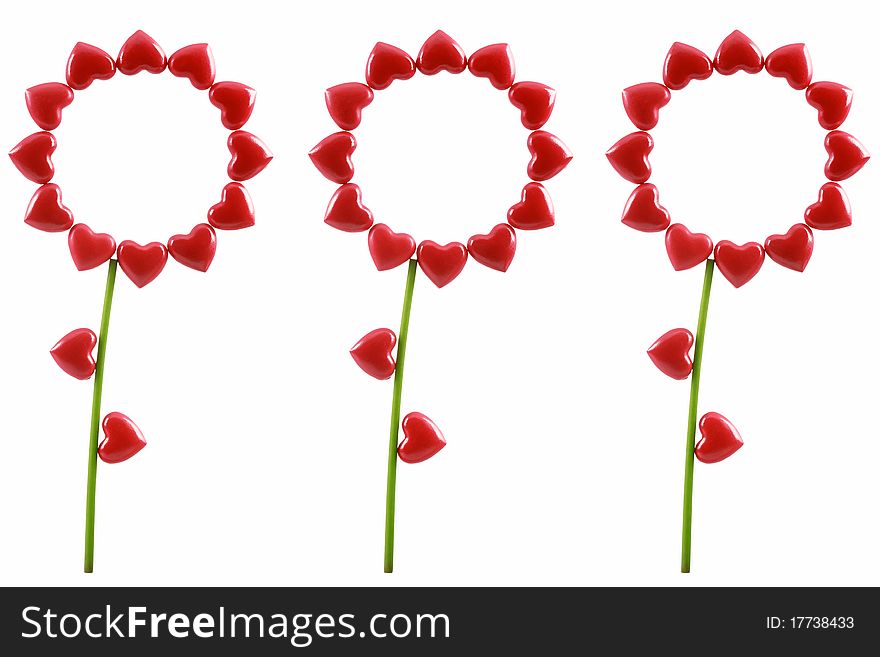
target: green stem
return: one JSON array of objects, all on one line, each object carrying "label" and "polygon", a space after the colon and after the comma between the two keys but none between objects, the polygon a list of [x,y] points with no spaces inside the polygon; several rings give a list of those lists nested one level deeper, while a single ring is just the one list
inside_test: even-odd
[{"label": "green stem", "polygon": [[93,573],[96,483],[98,452],[98,440],[100,421],[104,365],[111,308],[118,262],[114,259],[110,259],[108,268],[99,337],[94,381],[89,448],[87,484],[86,517],[84,563],[84,573]]},{"label": "green stem", "polygon": [[396,470],[398,457],[397,450],[398,445],[402,388],[407,339],[417,265],[417,260],[411,259],[409,263],[398,341],[392,404],[387,474],[384,564],[384,573],[393,573],[394,535],[395,502],[396,490]]},{"label": "green stem", "polygon": [[707,316],[714,266],[713,259],[708,259],[706,263],[695,342],[689,406],[688,427],[685,467],[682,531],[681,573],[690,573],[693,494],[693,478],[698,402],[702,357]]}]

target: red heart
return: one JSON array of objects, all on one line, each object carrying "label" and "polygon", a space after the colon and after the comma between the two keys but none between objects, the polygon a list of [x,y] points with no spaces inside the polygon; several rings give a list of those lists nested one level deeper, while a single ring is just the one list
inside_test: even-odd
[{"label": "red heart", "polygon": [[668,104],[671,98],[670,90],[664,85],[652,82],[638,84],[625,88],[622,93],[622,98],[625,112],[634,125],[641,130],[649,130],[655,128],[658,122],[660,109]]},{"label": "red heart", "polygon": [[774,261],[783,266],[803,273],[811,257],[813,249],[813,236],[809,227],[803,224],[795,224],[783,235],[775,234],[768,237],[765,241],[764,248],[767,255]]},{"label": "red heart", "polygon": [[404,417],[402,424],[404,436],[398,447],[398,455],[401,460],[410,464],[422,462],[432,457],[446,446],[446,441],[436,424],[423,414],[418,412],[411,412]]},{"label": "red heart", "polygon": [[187,235],[180,234],[172,236],[168,241],[167,246],[168,253],[176,260],[183,265],[202,272],[207,271],[216,253],[216,235],[214,229],[209,224],[197,224]]},{"label": "red heart", "polygon": [[458,242],[452,242],[442,246],[430,240],[425,240],[418,245],[417,254],[418,264],[430,280],[439,288],[446,286],[460,274],[466,264],[468,253],[466,246]]},{"label": "red heart", "polygon": [[840,127],[847,117],[851,107],[853,96],[853,90],[841,84],[831,82],[814,82],[806,89],[806,99],[809,104],[818,110],[818,120],[820,125],[827,130],[832,130]]},{"label": "red heart", "polygon": [[657,368],[666,375],[674,379],[681,380],[687,379],[694,367],[689,353],[694,343],[694,338],[691,332],[684,328],[676,328],[665,333],[653,343],[647,351],[648,356]]},{"label": "red heart", "polygon": [[73,224],[74,220],[72,212],[62,204],[62,196],[60,188],[55,183],[49,183],[38,188],[31,199],[25,215],[25,223],[45,232],[62,232],[68,230]]},{"label": "red heart", "polygon": [[227,141],[228,148],[232,156],[227,168],[227,173],[232,180],[241,182],[252,178],[261,172],[273,158],[272,154],[264,143],[257,137],[251,133],[242,130],[238,130],[230,134]]},{"label": "red heart", "polygon": [[826,183],[820,188],[818,201],[807,208],[804,215],[805,223],[814,229],[825,230],[839,229],[850,226],[852,222],[852,215],[849,200],[841,186],[835,183]]},{"label": "red heart", "polygon": [[170,56],[167,63],[168,69],[174,76],[187,78],[196,89],[207,90],[213,85],[215,77],[215,63],[210,47],[206,42],[183,47]]},{"label": "red heart", "polygon": [[242,83],[226,81],[214,84],[209,91],[209,100],[213,105],[221,110],[221,122],[227,129],[237,130],[243,127],[249,119],[253,111],[256,97],[256,90]]},{"label": "red heart", "polygon": [[157,242],[151,242],[146,245],[142,245],[130,240],[125,240],[118,245],[118,258],[119,266],[138,288],[142,288],[155,279],[164,268],[167,261],[168,252],[164,244]]},{"label": "red heart", "polygon": [[167,64],[166,55],[157,42],[145,32],[138,30],[125,41],[117,57],[117,70],[126,75],[133,75],[144,70],[154,74],[163,73]]},{"label": "red heart", "polygon": [[541,184],[533,182],[524,185],[521,195],[521,201],[515,204],[508,210],[507,217],[508,223],[515,228],[526,230],[535,230],[550,227],[555,224],[555,217],[553,205],[549,194]]},{"label": "red heart", "polygon": [[361,191],[355,183],[346,183],[338,188],[331,198],[325,214],[325,223],[344,232],[361,232],[370,228],[373,223],[373,214],[362,204]]},{"label": "red heart", "polygon": [[727,240],[722,240],[715,246],[715,261],[720,272],[737,288],[741,287],[753,278],[759,271],[763,263],[765,254],[762,246],[755,242],[749,242],[743,245],[739,245]]},{"label": "red heart", "polygon": [[508,95],[510,102],[521,111],[521,121],[524,127],[530,130],[540,129],[549,119],[555,103],[556,91],[547,85],[535,82],[519,82],[511,86]]},{"label": "red heart", "polygon": [[69,375],[80,380],[88,380],[95,371],[96,365],[92,353],[98,341],[94,332],[86,328],[78,328],[65,335],[51,348],[50,354],[60,368]]},{"label": "red heart", "polygon": [[415,73],[415,62],[406,52],[395,46],[378,41],[368,57],[366,68],[366,82],[372,89],[379,90],[389,87],[394,80],[407,80],[413,77]]},{"label": "red heart", "polygon": [[26,137],[9,152],[9,156],[16,167],[27,179],[40,184],[48,183],[54,176],[54,165],[51,158],[57,146],[57,140],[50,132],[37,132]]},{"label": "red heart", "polygon": [[114,254],[116,250],[116,242],[111,235],[104,233],[95,233],[85,224],[80,223],[72,227],[68,234],[68,243],[70,254],[78,271],[83,271],[95,268],[108,261]]},{"label": "red heart", "polygon": [[478,77],[487,78],[496,89],[503,90],[509,89],[515,81],[515,66],[512,53],[507,43],[501,43],[483,47],[474,52],[468,60],[468,67],[472,74]]},{"label": "red heart", "polygon": [[825,174],[828,179],[834,181],[842,181],[854,175],[866,164],[870,157],[864,146],[854,137],[848,133],[838,130],[827,133],[824,143],[825,148],[829,156],[824,169]]},{"label": "red heart", "polygon": [[104,417],[102,427],[105,437],[98,449],[98,454],[102,461],[109,464],[120,463],[134,456],[146,446],[146,441],[141,431],[130,418],[120,412],[111,412]]},{"label": "red heart", "polygon": [[700,264],[713,254],[713,242],[708,235],[700,233],[692,233],[682,224],[672,224],[666,232],[665,243],[667,253],[674,270],[680,271],[692,268]]},{"label": "red heart", "polygon": [[244,229],[254,225],[255,221],[255,210],[251,199],[245,187],[239,183],[230,183],[225,185],[221,193],[221,201],[210,208],[207,215],[209,223],[216,228],[226,230]]},{"label": "red heart", "polygon": [[397,341],[395,333],[391,329],[381,328],[371,331],[364,336],[351,348],[350,353],[355,362],[365,373],[379,380],[387,380],[395,373],[395,359],[391,353]]},{"label": "red heart", "polygon": [[37,125],[44,130],[52,130],[58,127],[62,119],[62,110],[73,102],[74,96],[73,90],[63,83],[51,82],[37,85],[26,90],[25,97],[28,112]]},{"label": "red heart", "polygon": [[416,248],[415,240],[408,234],[394,232],[386,224],[376,224],[370,230],[368,237],[368,246],[373,262],[379,271],[390,270],[408,261],[414,253]]},{"label": "red heart", "polygon": [[343,184],[349,182],[355,173],[351,157],[357,145],[354,135],[348,132],[342,131],[333,134],[325,138],[314,147],[308,154],[313,164],[326,179],[338,184]]},{"label": "red heart", "polygon": [[714,463],[724,460],[733,454],[743,446],[743,442],[738,431],[727,418],[715,412],[709,412],[702,417],[699,423],[699,427],[702,437],[695,447],[695,457],[704,463]]},{"label": "red heart", "polygon": [[690,81],[707,79],[712,73],[712,61],[704,52],[692,46],[675,41],[668,52],[663,67],[663,82],[669,89],[678,90],[685,88]]},{"label": "red heart", "polygon": [[486,235],[474,235],[468,240],[467,249],[469,253],[477,262],[497,271],[506,272],[510,265],[514,256],[516,248],[516,238],[515,231],[507,224],[498,224]]},{"label": "red heart", "polygon": [[67,63],[66,76],[67,83],[73,90],[82,90],[87,88],[96,80],[106,80],[112,78],[116,71],[115,62],[110,54],[95,46],[81,42],[79,42],[73,47]]},{"label": "red heart", "polygon": [[422,74],[433,75],[445,70],[454,74],[462,73],[467,67],[467,59],[463,50],[459,44],[443,31],[438,30],[425,41],[417,56],[417,67]]},{"label": "red heart", "polygon": [[605,153],[609,162],[619,175],[631,182],[638,184],[647,182],[651,174],[651,167],[648,157],[654,146],[653,140],[650,134],[646,132],[634,132],[622,138],[617,142]]},{"label": "red heart", "polygon": [[752,40],[739,30],[735,30],[724,39],[716,52],[714,60],[714,69],[723,75],[731,75],[739,70],[751,74],[757,74],[763,69],[764,59],[760,50]]},{"label": "red heart", "polygon": [[362,110],[373,101],[374,94],[371,88],[364,84],[355,82],[348,82],[331,87],[325,90],[325,101],[329,112],[334,122],[343,130],[353,130],[360,124],[362,116]]},{"label": "red heart", "polygon": [[804,43],[783,46],[773,51],[766,57],[765,66],[768,73],[773,76],[784,78],[793,89],[800,90],[806,89],[810,84],[812,76],[812,65],[810,55]]},{"label": "red heart", "polygon": [[527,140],[527,147],[531,155],[531,159],[527,167],[527,174],[533,181],[544,181],[553,177],[563,170],[571,160],[573,156],[571,152],[559,138],[548,132],[539,130],[531,133]]},{"label": "red heart", "polygon": [[670,216],[668,212],[659,202],[659,192],[655,185],[647,183],[635,188],[627,200],[621,219],[622,223],[630,227],[643,232],[659,232],[665,230],[670,225]]}]

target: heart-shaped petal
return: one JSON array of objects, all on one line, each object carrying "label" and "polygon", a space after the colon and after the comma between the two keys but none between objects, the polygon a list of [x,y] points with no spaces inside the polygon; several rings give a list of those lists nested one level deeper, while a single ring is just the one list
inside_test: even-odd
[{"label": "heart-shaped petal", "polygon": [[133,75],[141,71],[146,71],[153,74],[158,74],[164,71],[167,65],[166,54],[156,41],[142,30],[138,30],[128,38],[122,47],[117,57],[117,70],[126,75]]},{"label": "heart-shaped petal", "polygon": [[198,224],[186,235],[180,234],[172,236],[168,241],[167,246],[168,253],[176,260],[183,265],[201,272],[207,271],[216,253],[216,235],[213,228],[207,224]]},{"label": "heart-shaped petal", "polygon": [[871,157],[863,145],[852,135],[843,131],[835,130],[827,134],[824,143],[825,148],[829,156],[824,169],[825,174],[828,179],[834,181],[842,181],[854,175],[865,165]]},{"label": "heart-shaped petal", "polygon": [[765,66],[768,73],[773,76],[784,78],[793,89],[804,90],[809,86],[812,76],[812,65],[810,55],[804,43],[783,46],[773,51],[766,57]]},{"label": "heart-shaped petal", "polygon": [[212,52],[207,42],[186,46],[178,50],[168,58],[168,69],[174,76],[187,78],[196,89],[207,90],[213,85],[216,71]]},{"label": "heart-shaped petal", "polygon": [[677,380],[683,380],[689,377],[693,368],[690,351],[694,343],[694,338],[691,332],[684,328],[676,328],[665,333],[656,340],[647,351],[648,356],[657,368],[666,375]]},{"label": "heart-shaped petal", "polygon": [[113,237],[105,233],[95,233],[85,224],[80,223],[72,227],[68,234],[68,243],[70,254],[78,271],[83,271],[95,268],[108,261],[114,254],[117,246]]},{"label": "heart-shaped petal", "polygon": [[365,84],[354,82],[348,82],[331,87],[325,90],[325,102],[332,119],[342,130],[353,130],[360,124],[362,116],[362,110],[372,102],[374,97],[373,90]]},{"label": "heart-shaped petal", "polygon": [[9,156],[16,168],[28,179],[39,184],[48,183],[53,177],[55,171],[52,156],[57,147],[57,141],[53,134],[45,131],[31,134],[20,142],[9,152]]},{"label": "heart-shaped petal", "polygon": [[85,328],[80,328],[72,331],[61,338],[51,349],[50,353],[55,362],[63,371],[71,376],[80,380],[88,380],[95,371],[96,364],[92,353],[98,341],[97,337],[92,330]]},{"label": "heart-shaped petal", "polygon": [[396,365],[392,353],[397,341],[396,334],[391,329],[385,328],[372,330],[364,336],[351,348],[350,353],[355,362],[365,373],[379,380],[387,380],[394,374]]},{"label": "heart-shaped petal", "polygon": [[234,182],[225,185],[221,193],[221,201],[210,208],[207,215],[208,221],[213,227],[223,230],[234,230],[247,228],[255,224],[255,210],[251,199],[245,187],[239,183]]},{"label": "heart-shaped petal", "polygon": [[654,146],[654,141],[649,133],[641,131],[627,135],[614,144],[606,153],[606,157],[617,173],[627,180],[637,184],[645,183],[651,176],[651,167],[648,157]]},{"label": "heart-shaped petal", "polygon": [[392,269],[410,260],[416,249],[416,242],[409,234],[393,232],[386,224],[374,224],[370,230],[368,237],[369,252],[377,270],[383,271]]},{"label": "heart-shaped petal", "polygon": [[460,274],[466,264],[468,253],[466,246],[458,242],[452,242],[442,246],[430,240],[425,240],[418,245],[417,254],[418,264],[429,279],[439,288],[446,286]]},{"label": "heart-shaped petal", "polygon": [[852,214],[849,200],[841,186],[836,183],[826,183],[820,188],[818,201],[807,208],[804,215],[805,223],[813,229],[830,230],[842,228],[850,226],[852,222]]},{"label": "heart-shaped petal", "polygon": [[67,63],[66,74],[66,79],[68,86],[75,90],[83,90],[87,88],[96,80],[106,80],[112,78],[116,71],[116,65],[112,56],[103,50],[95,46],[78,41],[72,50]]},{"label": "heart-shaped petal", "polygon": [[142,288],[154,280],[164,268],[167,261],[168,253],[165,245],[158,242],[152,242],[145,245],[141,245],[131,240],[125,240],[119,244],[117,254],[119,265],[122,270],[138,288]]},{"label": "heart-shaped petal", "polygon": [[535,230],[550,227],[555,224],[555,214],[553,205],[548,192],[540,183],[533,182],[526,184],[523,188],[520,202],[516,203],[508,210],[507,219],[508,223],[515,228],[525,230]]},{"label": "heart-shaped petal", "polygon": [[467,58],[461,46],[447,34],[439,29],[425,41],[417,57],[417,67],[422,74],[433,75],[445,70],[454,74],[462,73],[467,67]]},{"label": "heart-shaped petal", "polygon": [[524,127],[530,130],[536,130],[542,127],[549,119],[555,103],[556,91],[549,86],[536,82],[526,82],[513,83],[508,93],[509,100],[521,113],[521,121]]},{"label": "heart-shaped petal", "polygon": [[349,132],[342,131],[333,134],[325,138],[314,147],[308,154],[313,164],[326,179],[338,184],[348,183],[354,175],[354,167],[351,158],[357,144],[354,136]]},{"label": "heart-shaped petal", "polygon": [[394,80],[407,80],[413,77],[416,69],[415,61],[403,50],[395,46],[381,42],[377,42],[368,57],[365,76],[367,84],[374,90],[380,90],[389,87]]},{"label": "heart-shaped petal", "polygon": [[622,93],[622,99],[625,111],[628,117],[639,130],[649,130],[655,128],[658,122],[660,109],[667,105],[672,97],[670,91],[665,85],[652,82],[638,84],[625,88]]},{"label": "heart-shaped petal", "polygon": [[818,110],[818,120],[820,125],[827,130],[833,130],[841,126],[847,117],[852,106],[853,90],[841,84],[830,82],[814,82],[806,89],[806,100],[810,105]]},{"label": "heart-shaped petal", "polygon": [[468,240],[467,249],[471,257],[479,263],[497,271],[506,272],[512,262],[516,248],[516,238],[515,231],[507,224],[498,224],[486,235],[474,235]]},{"label": "heart-shaped petal", "polygon": [[227,129],[237,130],[243,127],[249,119],[253,111],[256,98],[256,90],[239,82],[224,81],[216,83],[209,89],[209,101],[221,111],[221,122]]},{"label": "heart-shaped petal", "polygon": [[649,183],[645,183],[636,187],[629,197],[624,208],[621,221],[627,226],[643,232],[659,232],[665,230],[670,224],[670,213],[659,203],[659,192],[656,186]]},{"label": "heart-shaped petal", "polygon": [[511,49],[506,43],[499,43],[480,48],[471,55],[468,61],[468,67],[472,74],[478,77],[487,78],[496,89],[503,90],[509,89],[515,81],[515,66]]},{"label": "heart-shaped petal", "polygon": [[68,230],[73,224],[74,220],[72,212],[62,203],[62,196],[60,188],[55,183],[49,183],[39,187],[32,197],[25,214],[25,223],[33,227],[46,232],[62,232]]},{"label": "heart-shaped petal", "polygon": [[695,457],[704,463],[715,463],[726,459],[742,447],[743,442],[738,431],[728,419],[715,412],[709,412],[702,417],[699,423],[700,432],[702,437],[695,447]]},{"label": "heart-shaped petal", "polygon": [[44,130],[53,130],[59,126],[62,119],[62,110],[73,102],[74,96],[73,90],[65,84],[53,82],[36,85],[26,90],[25,97],[28,112],[37,125]]},{"label": "heart-shaped petal", "polygon": [[339,187],[331,198],[326,211],[324,221],[331,226],[345,232],[361,232],[369,229],[373,223],[373,216],[369,209],[363,205],[360,187],[353,183],[348,183]]},{"label": "heart-shaped petal", "polygon": [[708,235],[700,233],[692,233],[683,225],[678,223],[669,226],[665,238],[665,245],[670,262],[676,271],[686,270],[699,265],[711,256],[713,252],[713,242]]},{"label": "heart-shaped petal", "polygon": [[402,424],[404,436],[398,447],[398,455],[401,460],[410,464],[422,462],[432,457],[446,446],[446,441],[437,425],[424,414],[417,412],[411,412],[404,417]]},{"label": "heart-shaped petal", "polygon": [[766,253],[772,260],[785,267],[800,272],[804,271],[811,257],[813,250],[813,235],[809,227],[803,224],[794,224],[784,235],[776,234],[769,236],[765,241],[764,248]]},{"label": "heart-shaped petal", "polygon": [[690,81],[707,79],[712,73],[712,61],[704,52],[692,46],[679,42],[675,42],[668,52],[663,67],[663,82],[669,89],[678,90],[685,88]]},{"label": "heart-shaped petal", "polygon": [[232,180],[241,182],[252,178],[261,172],[269,163],[273,159],[273,155],[264,142],[251,133],[239,129],[229,135],[227,142],[228,149],[232,156],[227,168],[227,173]]},{"label": "heart-shaped petal", "polygon": [[539,130],[531,133],[527,140],[527,147],[531,155],[531,159],[527,167],[527,174],[533,181],[545,181],[553,177],[563,170],[571,160],[573,156],[571,152],[559,138],[548,132]]},{"label": "heart-shaped petal", "polygon": [[104,438],[98,448],[98,454],[102,461],[109,464],[120,463],[134,456],[146,446],[146,441],[141,431],[130,418],[120,412],[111,412],[104,417],[102,424]]},{"label": "heart-shaped petal", "polygon": [[715,246],[715,261],[719,270],[735,288],[739,288],[752,279],[758,272],[763,264],[765,255],[763,247],[755,242],[749,242],[743,245],[739,245],[727,240],[722,240]]},{"label": "heart-shaped petal", "polygon": [[755,43],[739,30],[735,30],[724,39],[716,52],[714,60],[714,70],[723,75],[731,75],[739,70],[751,74],[757,74],[763,69],[764,63],[763,55]]}]

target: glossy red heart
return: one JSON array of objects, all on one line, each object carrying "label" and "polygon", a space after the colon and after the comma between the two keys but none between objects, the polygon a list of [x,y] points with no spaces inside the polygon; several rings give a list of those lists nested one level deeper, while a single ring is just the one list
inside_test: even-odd
[{"label": "glossy red heart", "polygon": [[164,268],[167,261],[168,253],[165,245],[158,242],[152,242],[145,245],[141,245],[131,240],[125,240],[119,244],[117,254],[119,266],[138,288],[142,288],[154,280]]},{"label": "glossy red heart", "polygon": [[351,348],[350,353],[355,362],[365,373],[379,380],[387,380],[394,374],[396,365],[392,353],[397,341],[396,334],[391,329],[381,328],[371,331],[364,336]]},{"label": "glossy red heart", "polygon": [[39,187],[32,197],[25,214],[25,223],[33,227],[46,232],[62,232],[68,230],[73,224],[74,220],[72,212],[62,203],[62,196],[60,188],[55,183],[49,183]]},{"label": "glossy red heart", "polygon": [[800,272],[804,271],[811,257],[813,250],[813,236],[809,227],[803,224],[795,224],[783,235],[775,234],[768,237],[765,241],[764,248],[766,253],[772,260],[785,267]]},{"label": "glossy red heart", "polygon": [[739,30],[735,30],[724,39],[716,52],[714,60],[714,70],[723,75],[731,75],[739,70],[751,74],[757,74],[763,69],[764,63],[763,55],[755,43]]},{"label": "glossy red heart", "polygon": [[255,210],[251,199],[245,187],[239,183],[234,182],[225,185],[221,193],[221,201],[210,208],[207,215],[208,221],[213,227],[223,230],[234,230],[247,228],[255,224]]},{"label": "glossy red heart", "polygon": [[659,202],[659,192],[656,186],[648,182],[635,188],[629,197],[624,208],[621,221],[627,226],[643,232],[659,232],[665,230],[670,225],[670,216],[668,212]]},{"label": "glossy red heart", "polygon": [[324,221],[331,226],[345,232],[361,232],[369,229],[373,223],[373,216],[369,209],[363,205],[360,187],[353,183],[348,183],[339,187],[331,198],[326,211]]},{"label": "glossy red heart", "polygon": [[824,141],[824,145],[829,157],[825,165],[824,171],[827,178],[833,181],[842,181],[854,175],[865,165],[871,157],[863,145],[854,137],[848,133],[838,130],[828,132]]},{"label": "glossy red heart", "polygon": [[509,89],[515,81],[515,66],[512,52],[507,43],[500,43],[483,47],[474,52],[468,60],[468,67],[472,74],[478,77],[487,78],[496,89],[503,90]]},{"label": "glossy red heart", "polygon": [[521,121],[524,127],[530,130],[536,130],[542,127],[549,119],[555,103],[556,91],[549,86],[536,82],[520,82],[512,85],[508,93],[509,100],[521,113]]},{"label": "glossy red heart", "polygon": [[467,58],[461,46],[447,34],[439,29],[425,41],[417,56],[417,67],[422,74],[433,75],[445,70],[454,74],[462,73],[467,67]]},{"label": "glossy red heart", "polygon": [[813,229],[830,230],[842,228],[850,226],[852,222],[852,214],[849,200],[841,186],[835,183],[826,183],[820,188],[818,201],[807,208],[804,215],[805,223]]},{"label": "glossy red heart", "polygon": [[722,240],[715,246],[715,261],[719,270],[729,282],[738,288],[750,281],[758,272],[763,264],[765,255],[763,247],[755,242],[749,242],[743,245],[739,245],[727,240]]},{"label": "glossy red heart", "polygon": [[694,343],[694,338],[691,332],[684,328],[676,328],[665,333],[656,340],[647,351],[648,356],[657,368],[666,375],[674,379],[681,380],[687,379],[691,374],[693,367],[690,351]]},{"label": "glossy red heart", "polygon": [[394,80],[407,80],[413,77],[415,73],[415,61],[403,50],[395,46],[382,42],[377,42],[368,57],[366,68],[366,82],[372,89],[379,90],[389,87]]},{"label": "glossy red heart", "polygon": [[104,417],[102,424],[104,438],[98,448],[98,454],[102,461],[109,464],[120,463],[134,456],[146,446],[146,441],[141,431],[130,418],[120,412],[111,412]]},{"label": "glossy red heart", "polygon": [[67,374],[80,380],[88,380],[95,371],[96,364],[92,353],[98,341],[94,332],[86,328],[80,328],[72,331],[61,338],[50,350],[50,354],[58,366]]},{"label": "glossy red heart", "polygon": [[573,156],[571,152],[559,138],[548,132],[539,130],[531,133],[527,140],[527,147],[531,155],[531,159],[527,167],[527,174],[533,181],[544,181],[553,177],[563,170],[571,160]]},{"label": "glossy red heart", "polygon": [[209,224],[198,224],[186,235],[180,234],[172,236],[168,241],[167,246],[168,253],[176,260],[183,265],[201,272],[207,271],[216,253],[216,235],[214,229]]},{"label": "glossy red heart", "polygon": [[212,52],[208,43],[200,43],[186,46],[173,53],[168,59],[168,69],[174,76],[187,78],[196,89],[207,90],[213,85],[216,71]]},{"label": "glossy red heart", "polygon": [[25,95],[26,104],[29,114],[38,126],[44,130],[52,130],[58,127],[62,119],[62,110],[73,102],[74,96],[73,90],[65,84],[53,82],[36,85],[26,90]]},{"label": "glossy red heart", "polygon": [[257,137],[251,133],[242,130],[238,130],[230,134],[227,141],[227,145],[232,157],[227,168],[227,173],[232,180],[241,182],[252,178],[261,172],[274,157],[266,145]]},{"label": "glossy red heart", "polygon": [[471,257],[479,263],[497,271],[506,272],[512,262],[516,248],[516,238],[515,231],[507,224],[498,224],[486,235],[474,235],[468,240],[467,249]]},{"label": "glossy red heart", "polygon": [[712,73],[712,61],[704,52],[692,46],[679,42],[674,42],[666,56],[663,67],[663,82],[669,89],[678,90],[685,88],[690,81],[707,79]]},{"label": "glossy red heart", "polygon": [[73,47],[67,63],[66,74],[66,82],[73,90],[82,90],[87,88],[96,80],[106,80],[112,78],[116,71],[116,65],[112,56],[103,50],[95,46],[81,42],[79,42]]},{"label": "glossy red heart", "polygon": [[55,172],[52,156],[57,147],[57,140],[50,132],[37,132],[26,137],[9,152],[9,156],[15,166],[27,179],[40,184],[48,183],[53,177]]},{"label": "glossy red heart", "polygon": [[847,117],[851,108],[853,96],[853,90],[843,85],[832,82],[814,82],[806,89],[806,100],[810,105],[818,110],[818,120],[820,125],[827,130],[832,130],[840,127]]},{"label": "glossy red heart", "polygon": [[409,234],[393,232],[386,224],[374,224],[370,230],[368,237],[368,246],[370,254],[377,270],[383,271],[392,269],[410,260],[416,249],[416,242]]},{"label": "glossy red heart", "polygon": [[646,132],[634,132],[622,138],[611,147],[606,153],[606,158],[618,174],[628,181],[638,184],[647,182],[651,174],[651,167],[648,157],[654,146],[653,138]]},{"label": "glossy red heart", "polygon": [[625,88],[622,93],[622,99],[625,111],[628,117],[639,130],[649,130],[655,128],[658,122],[660,109],[667,105],[671,98],[670,90],[664,85],[652,82],[638,84]]},{"label": "glossy red heart", "polygon": [[243,127],[249,119],[253,111],[256,98],[256,90],[239,82],[224,81],[215,83],[209,90],[209,101],[221,111],[221,122],[227,129],[237,130]]},{"label": "glossy red heart", "polygon": [[351,158],[357,144],[355,137],[351,133],[343,131],[332,134],[320,141],[308,154],[313,164],[326,179],[338,184],[348,183],[354,175],[354,167]]},{"label": "glossy red heart", "polygon": [[466,264],[468,253],[466,246],[458,242],[452,242],[442,246],[430,240],[425,240],[418,245],[417,254],[418,264],[429,279],[439,288],[446,286],[460,274]]},{"label": "glossy red heart", "polygon": [[446,446],[446,441],[437,425],[424,414],[417,412],[411,412],[404,417],[402,424],[404,436],[398,447],[398,455],[401,460],[410,464],[422,462],[432,457]]},{"label": "glossy red heart", "polygon": [[516,203],[508,210],[507,219],[508,223],[515,228],[525,230],[535,230],[550,227],[555,224],[555,216],[553,204],[548,192],[541,184],[533,182],[525,185],[522,190],[520,202]]},{"label": "glossy red heart", "polygon": [[166,55],[163,50],[155,40],[143,31],[138,30],[128,38],[122,47],[117,57],[117,70],[126,75],[133,75],[141,71],[146,71],[153,74],[158,74],[165,70],[167,63]]},{"label": "glossy red heart", "polygon": [[353,130],[360,124],[362,116],[362,110],[372,102],[374,97],[373,90],[365,84],[354,82],[349,82],[330,87],[325,92],[325,102],[332,119],[342,130]]},{"label": "glossy red heart", "polygon": [[105,233],[95,233],[85,224],[80,223],[73,226],[68,234],[68,247],[77,270],[83,271],[95,268],[108,261],[114,254],[117,246],[113,237]]},{"label": "glossy red heart", "polygon": [[668,256],[673,268],[677,271],[687,270],[702,263],[713,254],[713,241],[708,235],[689,231],[683,224],[674,224],[668,227],[665,238],[665,244]]},{"label": "glossy red heart", "polygon": [[695,447],[695,457],[704,463],[714,463],[724,460],[736,452],[743,446],[743,442],[738,431],[727,418],[715,412],[709,412],[702,417],[699,423],[700,432],[702,437]]},{"label": "glossy red heart", "polygon": [[804,43],[783,46],[773,51],[766,57],[765,64],[766,70],[771,76],[784,78],[793,89],[800,90],[806,89],[810,84],[812,76],[812,65],[810,55]]}]

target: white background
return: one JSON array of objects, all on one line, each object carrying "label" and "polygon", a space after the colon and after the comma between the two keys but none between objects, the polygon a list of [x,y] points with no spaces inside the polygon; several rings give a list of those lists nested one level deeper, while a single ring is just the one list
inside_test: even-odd
[{"label": "white background", "polygon": [[[739,454],[716,466],[696,465],[693,574],[679,575],[680,511],[688,383],[669,380],[653,368],[643,352],[658,335],[678,325],[694,329],[702,271],[672,272],[660,236],[637,233],[618,223],[630,187],[609,168],[603,151],[632,129],[618,98],[623,86],[658,79],[668,45],[678,39],[711,53],[733,28],[743,29],[765,51],[803,40],[813,53],[815,80],[835,80],[855,88],[855,104],[844,128],[877,149],[876,18],[857,2],[605,3],[600,10],[566,2],[312,2],[154,2],[130,10],[112,2],[20,3],[6,9],[1,27],[0,142],[9,148],[36,129],[26,113],[22,91],[33,84],[62,79],[69,50],[80,39],[115,53],[130,33],[144,28],[170,53],[194,41],[212,44],[220,80],[239,80],[258,88],[256,111],[247,127],[268,142],[277,159],[248,186],[257,206],[257,227],[220,235],[217,257],[207,276],[170,262],[158,280],[139,291],[120,272],[111,323],[103,410],[129,414],[147,434],[148,447],[129,463],[99,467],[95,575],[81,575],[83,510],[91,385],[62,375],[46,352],[69,329],[98,326],[106,269],[76,273],[62,235],[42,234],[20,221],[34,187],[7,162],[1,169],[2,378],[0,402],[0,579],[4,584],[185,585],[840,585],[879,584],[877,381],[877,166],[873,163],[845,185],[855,210],[853,228],[817,235],[814,257],[803,276],[767,262],[756,279],[738,291],[717,274],[710,307],[700,413],[717,410],[735,422],[746,442]],[[397,328],[406,269],[376,273],[363,235],[342,234],[321,223],[333,186],[313,169],[305,152],[336,128],[324,110],[323,88],[362,77],[367,54],[378,39],[416,53],[424,38],[441,27],[470,51],[498,40],[512,44],[520,80],[540,80],[559,90],[549,129],[576,153],[570,168],[547,184],[557,208],[556,228],[520,233],[517,257],[505,276],[470,262],[458,280],[438,291],[420,273],[416,286],[402,411],[425,411],[444,430],[449,446],[429,463],[399,467],[396,573],[382,574],[385,467],[391,382],[378,382],[359,372],[346,351],[361,335],[378,326]],[[205,93],[172,76],[141,74],[93,84],[63,113],[55,177],[77,218],[120,239],[161,240],[198,224],[226,181],[226,132]],[[500,221],[526,181],[526,134],[504,93],[473,77],[441,75],[393,83],[366,111],[355,159],[357,181],[378,221],[442,243],[487,230]],[[739,74],[692,84],[663,110],[653,160],[662,200],[676,219],[717,239],[760,240],[797,222],[823,182],[823,135],[812,108],[780,79]]]}]

